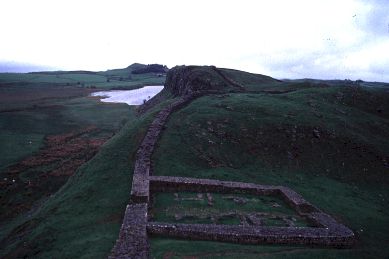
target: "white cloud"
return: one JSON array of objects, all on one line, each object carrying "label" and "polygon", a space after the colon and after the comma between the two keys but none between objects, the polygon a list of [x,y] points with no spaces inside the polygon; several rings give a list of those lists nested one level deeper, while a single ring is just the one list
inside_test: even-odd
[{"label": "white cloud", "polygon": [[99,70],[126,66],[133,62],[152,63],[162,63],[172,66],[179,64],[213,64],[219,66],[236,68],[283,78],[288,77],[346,78],[389,81],[389,69],[385,60],[389,60],[389,41],[388,20],[389,8],[381,1],[337,0],[298,0],[292,1],[282,0],[264,1],[246,0],[236,1],[228,0],[198,1],[160,0],[135,1],[121,0],[94,1],[12,0],[1,0],[0,5],[0,29],[2,36],[0,43],[0,61],[11,61],[32,63],[71,69],[82,69]]}]

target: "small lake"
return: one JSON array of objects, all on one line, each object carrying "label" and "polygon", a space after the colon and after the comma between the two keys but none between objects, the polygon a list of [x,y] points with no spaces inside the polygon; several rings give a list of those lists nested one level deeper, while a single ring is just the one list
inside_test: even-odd
[{"label": "small lake", "polygon": [[120,103],[125,103],[129,105],[140,105],[144,103],[144,100],[148,100],[160,92],[165,86],[147,86],[138,89],[130,90],[115,90],[95,92],[90,95],[95,96],[102,97],[101,102]]}]

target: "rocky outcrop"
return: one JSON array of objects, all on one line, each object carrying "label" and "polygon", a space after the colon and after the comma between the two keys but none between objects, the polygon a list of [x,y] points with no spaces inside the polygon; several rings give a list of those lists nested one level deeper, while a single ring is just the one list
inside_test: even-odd
[{"label": "rocky outcrop", "polygon": [[214,69],[214,67],[208,66],[177,66],[169,70],[166,80],[165,85],[165,89],[171,93],[175,96],[181,96],[191,94],[194,92],[209,91],[218,91],[227,90],[231,87],[229,83],[218,73]]},{"label": "rocky outcrop", "polygon": [[240,92],[245,91],[245,87],[229,77],[227,75],[223,70],[213,66],[176,66],[169,70],[165,81],[164,90],[147,102],[138,108],[138,114],[142,114],[146,112],[169,97],[190,96],[196,96],[196,97],[207,94],[214,94],[230,92]]}]

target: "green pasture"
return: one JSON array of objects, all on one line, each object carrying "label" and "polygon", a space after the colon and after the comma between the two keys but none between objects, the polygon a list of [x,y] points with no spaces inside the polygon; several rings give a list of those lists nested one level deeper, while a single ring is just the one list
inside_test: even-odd
[{"label": "green pasture", "polygon": [[[159,237],[150,237],[151,258],[388,258],[389,254],[389,202],[388,156],[389,152],[389,96],[386,88],[352,87],[340,83],[324,84],[316,82],[290,81],[281,83],[265,77],[234,71],[225,71],[235,80],[245,85],[250,92],[213,95],[198,98],[182,109],[172,114],[158,143],[152,158],[154,175],[184,176],[287,186],[299,193],[307,200],[353,230],[356,235],[356,245],[350,249],[340,249],[303,246],[259,245],[254,246],[215,242],[182,240]],[[29,257],[38,258],[107,258],[117,238],[125,208],[129,200],[133,169],[136,151],[156,113],[174,99],[169,99],[140,117],[135,117],[134,110],[126,108],[127,121],[119,133],[106,143],[95,157],[81,167],[56,194],[43,201],[31,215],[23,215],[0,227],[0,256],[7,258]],[[56,104],[63,108],[37,113],[34,120],[26,118],[25,112],[19,115],[31,129],[40,128],[53,132],[62,128],[76,127],[82,123],[96,123],[108,128],[111,122],[118,128],[125,122],[108,106],[93,108],[92,99],[70,99],[71,107],[62,99]],[[157,199],[155,217],[171,222],[174,213],[166,214],[166,209],[190,209],[207,206],[189,201],[185,204],[178,204],[170,194],[162,194]],[[13,120],[11,116],[5,116],[0,122],[1,128],[5,125],[16,125],[9,131],[14,132],[19,122]],[[244,209],[221,199],[219,210]],[[43,133],[21,129],[20,134],[35,134],[37,142]],[[247,209],[265,210],[268,206],[264,202]],[[93,113],[108,117],[105,122]],[[55,121],[49,124],[43,123],[49,118]],[[39,127],[34,125],[33,120],[43,124]],[[286,88],[288,92],[282,93],[277,90]]]}]

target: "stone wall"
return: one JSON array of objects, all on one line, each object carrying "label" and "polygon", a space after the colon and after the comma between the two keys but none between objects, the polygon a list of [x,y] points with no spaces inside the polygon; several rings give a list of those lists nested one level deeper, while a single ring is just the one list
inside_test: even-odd
[{"label": "stone wall", "polygon": [[212,69],[228,82],[228,83],[237,88],[244,91],[245,87],[232,79],[228,77],[219,69],[215,66],[212,66]]},{"label": "stone wall", "polygon": [[171,192],[180,191],[203,192],[234,193],[242,193],[258,195],[278,195],[290,206],[300,213],[314,212],[318,212],[319,210],[294,191],[289,188],[282,186],[259,185],[250,183],[223,181],[208,179],[202,179],[181,177],[161,176],[151,176],[149,178],[151,191],[156,192]]},{"label": "stone wall", "polygon": [[[127,206],[118,239],[109,258],[149,258],[149,246],[147,234],[168,236],[178,238],[219,241],[247,244],[258,244],[262,243],[279,244],[295,244],[320,245],[342,247],[348,247],[354,243],[354,235],[352,231],[315,207],[294,191],[286,187],[280,186],[256,185],[258,184],[202,179],[162,176],[152,176],[151,159],[155,146],[171,113],[181,108],[197,97],[207,94],[220,93],[220,89],[226,88],[226,81],[241,91],[243,87],[225,75],[215,67],[211,69],[224,80],[213,82],[196,76],[195,67],[184,67],[174,68],[169,72],[165,86],[173,94],[180,97],[159,112],[151,124],[136,154],[131,193],[131,203]],[[148,222],[148,209],[151,199],[150,192],[174,192],[172,191],[235,193],[244,193],[258,195],[277,195],[284,199],[297,213],[318,227],[282,227],[240,226],[205,224],[171,224],[155,222]]]},{"label": "stone wall", "polygon": [[112,259],[117,258],[140,258],[149,258],[149,246],[146,227],[147,225],[147,203],[140,203],[138,204],[131,204],[126,207],[125,215],[123,221],[120,231],[118,240],[112,250],[111,254],[108,258]]},{"label": "stone wall", "polygon": [[134,171],[133,176],[131,194],[131,201],[136,203],[141,202],[149,202],[149,182],[148,178],[150,174],[151,170],[151,157],[154,150],[155,146],[164,127],[171,113],[179,109],[186,104],[201,94],[197,93],[193,93],[192,95],[188,95],[181,97],[177,100],[160,111],[155,118],[149,127],[147,133],[138,149],[136,156]]},{"label": "stone wall", "polygon": [[348,247],[353,245],[354,241],[353,236],[337,235],[333,235],[327,228],[310,228],[288,227],[253,227],[226,225],[202,224],[171,224],[155,222],[149,222],[147,228],[148,233],[152,235],[163,236],[167,236],[173,238],[180,238],[192,240],[202,240],[237,243],[244,244],[278,244],[301,245],[314,245],[340,247]]},{"label": "stone wall", "polygon": [[275,186],[263,185],[258,185],[250,183],[223,181],[208,179],[203,179],[182,177],[160,176],[149,176],[150,188],[152,192],[174,192],[178,191],[199,192],[207,192],[230,193],[242,193],[258,195],[276,195],[279,191],[280,187]]}]

